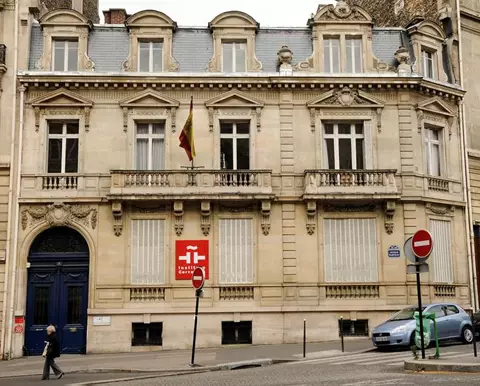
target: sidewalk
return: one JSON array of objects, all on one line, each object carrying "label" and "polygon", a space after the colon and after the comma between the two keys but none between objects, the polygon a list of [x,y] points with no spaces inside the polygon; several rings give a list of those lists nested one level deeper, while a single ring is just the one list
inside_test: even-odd
[{"label": "sidewalk", "polygon": [[447,358],[432,359],[416,359],[406,360],[404,363],[404,370],[407,370],[417,372],[455,372],[476,373],[480,373],[480,355],[474,358],[473,352],[467,356],[468,355],[461,355],[461,358],[456,359],[457,361]]},{"label": "sidewalk", "polygon": [[[302,359],[303,346],[299,344],[283,344],[279,345],[241,346],[229,346],[216,348],[196,350],[195,361],[196,367],[190,367],[191,350],[176,350],[142,353],[95,354],[85,355],[64,355],[57,361],[65,373],[75,373],[98,372],[171,373],[189,371],[203,371],[215,368],[220,365],[229,364],[227,367],[238,365],[260,364],[264,365],[280,361],[289,361]],[[26,357],[9,361],[0,361],[0,378],[36,375],[40,375],[43,368],[43,358],[39,356]],[[340,341],[307,344],[307,358],[320,356],[327,351],[341,351]],[[357,352],[372,349],[372,344],[370,339],[345,339],[345,352]]]}]

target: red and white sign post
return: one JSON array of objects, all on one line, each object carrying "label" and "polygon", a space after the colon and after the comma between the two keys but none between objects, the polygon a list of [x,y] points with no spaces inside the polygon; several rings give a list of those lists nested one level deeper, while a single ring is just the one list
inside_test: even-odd
[{"label": "red and white sign post", "polygon": [[425,359],[425,346],[423,328],[422,303],[421,295],[420,276],[420,266],[425,264],[426,259],[429,257],[433,250],[433,240],[432,236],[429,231],[424,229],[420,229],[415,233],[411,239],[411,249],[415,257],[416,273],[417,291],[419,312],[420,336],[421,343],[422,359]]},{"label": "red and white sign post", "polygon": [[191,361],[190,366],[195,366],[194,362],[195,356],[196,337],[197,329],[198,314],[199,302],[200,295],[205,282],[205,273],[204,269],[200,267],[196,267],[193,272],[192,277],[192,283],[194,290],[195,288],[196,301],[194,319],[194,325],[193,340]]}]

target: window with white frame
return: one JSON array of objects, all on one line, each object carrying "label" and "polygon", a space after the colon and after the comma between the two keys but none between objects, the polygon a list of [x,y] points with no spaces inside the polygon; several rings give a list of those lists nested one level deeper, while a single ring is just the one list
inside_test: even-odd
[{"label": "window with white frame", "polygon": [[53,43],[53,53],[52,57],[53,69],[55,71],[78,71],[78,40],[54,39],[52,43]]},{"label": "window with white frame", "polygon": [[365,136],[363,123],[359,122],[354,123],[348,122],[343,123],[324,123],[324,163],[328,169],[342,170],[365,169]]},{"label": "window with white frame", "polygon": [[79,126],[78,121],[61,122],[57,121],[48,121],[48,156],[47,173],[78,173]]},{"label": "window with white frame", "polygon": [[238,170],[250,170],[250,121],[236,122],[232,122],[220,121],[220,163],[221,169]]},{"label": "window with white frame", "polygon": [[323,37],[324,49],[324,72],[329,73],[340,73],[340,39],[337,37]]},{"label": "window with white frame", "polygon": [[223,49],[222,62],[222,70],[229,73],[234,72],[246,72],[246,42],[223,42],[222,45]]},{"label": "window with white frame", "polygon": [[425,153],[427,170],[427,174],[431,176],[441,176],[441,153],[442,149],[441,142],[441,133],[439,130],[432,128],[425,128]]},{"label": "window with white frame", "polygon": [[219,258],[220,284],[253,283],[253,219],[219,219],[219,234],[220,238],[219,253]]},{"label": "window with white frame", "polygon": [[136,122],[135,168],[138,170],[160,170],[164,169],[164,150],[165,128],[165,122]]},{"label": "window with white frame", "polygon": [[346,64],[347,66],[346,71],[349,73],[362,73],[362,57],[363,59],[362,50],[362,37],[346,37]]},{"label": "window with white frame", "polygon": [[145,41],[141,40],[138,44],[138,67],[139,71],[144,72],[161,72],[163,68],[163,41]]},{"label": "window with white frame", "polygon": [[324,219],[324,247],[325,269],[325,282],[376,282],[378,279],[377,268],[377,249],[376,220],[372,218],[352,218],[348,219]]},{"label": "window with white frame", "polygon": [[429,260],[432,262],[433,269],[432,276],[432,281],[438,283],[453,283],[454,279],[452,256],[452,240],[451,221],[439,220],[430,219],[430,231],[435,242],[435,247],[433,248],[432,255]]},{"label": "window with white frame", "polygon": [[422,49],[421,52],[423,71],[423,75],[428,78],[433,79],[435,79],[435,53],[429,50]]},{"label": "window with white frame", "polygon": [[131,220],[131,283],[144,285],[153,284],[164,284],[165,280],[164,276],[165,270],[165,220],[153,219]]}]

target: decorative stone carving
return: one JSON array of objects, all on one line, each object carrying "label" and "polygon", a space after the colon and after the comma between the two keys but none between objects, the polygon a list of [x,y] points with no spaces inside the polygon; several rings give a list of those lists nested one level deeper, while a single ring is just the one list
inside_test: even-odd
[{"label": "decorative stone carving", "polygon": [[377,129],[380,134],[381,131],[382,119],[382,115],[383,109],[381,108],[377,108],[376,111],[376,117]]},{"label": "decorative stone carving", "polygon": [[351,8],[344,0],[339,0],[336,5],[320,5],[316,14],[313,19],[320,21],[344,20],[349,21],[370,21],[368,16],[360,8],[355,6]]},{"label": "decorative stone carving", "polygon": [[90,107],[85,107],[83,111],[84,119],[85,131],[88,132],[90,127]]},{"label": "decorative stone carving", "polygon": [[408,49],[404,46],[400,46],[397,50],[394,55],[395,58],[399,64],[397,68],[398,75],[401,76],[408,76],[412,75],[413,71],[412,66],[410,63],[410,53]]},{"label": "decorative stone carving", "polygon": [[262,231],[264,235],[268,235],[270,231],[271,227],[270,221],[271,207],[271,202],[269,201],[262,201],[261,206],[261,213],[262,217],[261,224]]},{"label": "decorative stone carving", "polygon": [[436,205],[431,203],[427,203],[426,206],[426,210],[427,214],[439,215],[446,216],[453,216],[455,211],[455,207],[453,206]]},{"label": "decorative stone carving", "polygon": [[75,222],[95,229],[97,224],[97,210],[88,206],[82,205],[73,205],[61,203],[55,203],[48,205],[44,205],[36,207],[32,207],[22,210],[22,218],[21,216],[22,229],[25,230],[30,222],[30,227],[45,220],[50,227],[62,226],[67,226]]},{"label": "decorative stone carving", "polygon": [[94,71],[95,69],[95,64],[93,60],[88,56],[86,52],[84,54],[84,67],[85,71]]},{"label": "decorative stone carving", "polygon": [[309,109],[310,113],[310,121],[311,131],[314,132],[315,132],[316,123],[317,117],[317,111],[315,108],[311,108]]},{"label": "decorative stone carving", "polygon": [[316,223],[317,205],[315,201],[308,201],[306,204],[307,221],[306,224],[307,233],[312,236],[315,232],[316,227]]},{"label": "decorative stone carving", "polygon": [[348,87],[343,87],[341,90],[335,91],[333,96],[329,100],[324,102],[325,103],[336,104],[348,107],[355,104],[368,104],[368,101],[364,100],[365,99],[360,98],[358,92],[353,90]]},{"label": "decorative stone carving", "polygon": [[381,60],[380,60],[374,56],[373,59],[374,63],[374,67],[379,73],[396,72],[396,68],[391,65]]},{"label": "decorative stone carving", "polygon": [[121,235],[123,230],[123,210],[122,203],[117,201],[116,202],[112,202],[112,212],[114,220],[113,223],[113,227],[114,233],[117,237]]},{"label": "decorative stone carving", "polygon": [[292,51],[287,47],[289,46],[284,45],[277,53],[278,60],[279,64],[279,69],[280,75],[291,75],[293,71],[293,67],[292,67],[291,63],[293,59],[293,55]]},{"label": "decorative stone carving", "polygon": [[123,119],[123,128],[124,132],[127,132],[128,124],[128,115],[129,111],[127,107],[123,107],[122,109]]},{"label": "decorative stone carving", "polygon": [[208,236],[210,232],[211,226],[211,205],[209,201],[202,201],[201,204],[201,229],[204,236]]},{"label": "decorative stone carving", "polygon": [[183,232],[184,227],[183,218],[184,213],[183,202],[181,201],[175,201],[174,203],[173,212],[175,219],[174,225],[176,236],[181,236]]},{"label": "decorative stone carving", "polygon": [[394,229],[394,223],[393,218],[395,211],[396,207],[396,203],[393,201],[387,201],[385,205],[385,227],[387,234],[392,234]]},{"label": "decorative stone carving", "polygon": [[417,129],[418,133],[421,133],[423,129],[424,119],[424,115],[423,110],[417,110]]},{"label": "decorative stone carving", "polygon": [[37,132],[39,131],[40,121],[41,111],[40,107],[34,107],[35,121],[35,131]]},{"label": "decorative stone carving", "polygon": [[209,107],[208,110],[208,114],[209,128],[209,132],[211,133],[213,132],[214,118],[214,109],[213,107]]}]

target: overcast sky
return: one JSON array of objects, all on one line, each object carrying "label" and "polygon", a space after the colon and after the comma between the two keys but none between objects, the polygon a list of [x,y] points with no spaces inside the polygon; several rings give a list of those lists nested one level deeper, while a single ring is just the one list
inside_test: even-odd
[{"label": "overcast sky", "polygon": [[[231,10],[238,10],[250,14],[263,27],[287,26],[292,27],[305,27],[307,21],[311,14],[316,12],[318,4],[325,4],[336,3],[332,0],[293,0],[287,1],[283,0],[154,0],[100,0],[100,11],[106,10],[110,8],[125,8],[128,14],[132,14],[143,9],[155,9],[163,12],[172,18],[180,26],[206,26],[217,14]],[[101,16],[103,23],[103,12]]]}]

